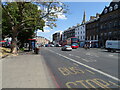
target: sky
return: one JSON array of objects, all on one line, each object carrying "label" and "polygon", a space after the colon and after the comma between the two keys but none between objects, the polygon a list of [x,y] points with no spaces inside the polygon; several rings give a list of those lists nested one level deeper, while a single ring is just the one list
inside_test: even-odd
[{"label": "sky", "polygon": [[70,27],[77,25],[79,23],[80,25],[83,19],[84,10],[86,13],[86,20],[88,21],[90,18],[90,16],[95,16],[97,12],[98,13],[101,13],[105,7],[106,6],[108,6],[110,2],[63,2],[67,5],[68,5],[69,12],[66,14],[66,18],[65,15],[63,15],[59,16],[58,20],[56,21],[57,25],[57,27],[56,27],[52,29],[51,29],[47,27],[44,28],[44,32],[39,31],[37,32],[37,36],[42,36],[52,41],[52,34],[53,34],[58,31],[63,31],[69,28]]}]

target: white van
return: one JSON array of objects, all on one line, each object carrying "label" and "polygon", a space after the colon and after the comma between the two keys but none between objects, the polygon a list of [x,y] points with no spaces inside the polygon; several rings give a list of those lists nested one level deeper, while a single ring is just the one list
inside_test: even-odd
[{"label": "white van", "polygon": [[120,40],[107,40],[106,43],[106,49],[110,52],[111,51],[115,52],[116,50],[120,50]]}]

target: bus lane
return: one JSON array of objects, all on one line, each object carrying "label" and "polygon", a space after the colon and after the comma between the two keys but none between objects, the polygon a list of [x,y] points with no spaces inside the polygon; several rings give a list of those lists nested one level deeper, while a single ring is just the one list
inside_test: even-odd
[{"label": "bus lane", "polygon": [[68,88],[88,88],[86,89],[95,88],[97,90],[97,88],[100,88],[112,90],[113,88],[117,88],[116,89],[120,87],[118,84],[118,82],[111,79],[107,77],[101,75],[96,72],[93,71],[82,67],[83,66],[75,66],[75,63],[73,66],[67,67],[59,67],[58,70],[63,76],[67,78],[67,77],[72,77],[70,78],[74,77],[77,77],[73,79],[75,80],[72,79],[72,80],[69,79],[71,78],[67,79],[69,81],[66,81],[65,86]]},{"label": "bus lane", "polygon": [[[120,81],[119,83],[118,81],[111,78],[106,75],[106,76],[89,68],[88,68],[81,64],[81,65],[78,63],[71,61],[74,59],[68,60],[70,59],[66,57],[68,56],[61,57],[64,55],[58,54],[60,53],[54,51],[54,50],[47,49],[44,51],[42,51],[42,55],[44,55],[45,61],[46,59],[48,65],[56,79],[57,83],[59,84],[60,88],[88,88],[86,89],[95,88],[97,90],[99,88],[107,89],[111,90],[111,89],[120,87],[119,85]],[[56,58],[58,59],[55,59]]]}]

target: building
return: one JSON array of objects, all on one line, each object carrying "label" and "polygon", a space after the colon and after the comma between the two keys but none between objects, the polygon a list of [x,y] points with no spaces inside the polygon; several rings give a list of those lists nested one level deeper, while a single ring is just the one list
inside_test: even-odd
[{"label": "building", "polygon": [[63,32],[63,36],[64,38],[62,39],[66,40],[66,39],[71,37],[75,37],[75,28],[78,26],[72,26],[74,27],[69,27],[68,29]]},{"label": "building", "polygon": [[78,24],[75,29],[75,37],[77,37],[78,38],[80,42],[85,42],[86,29],[85,22],[86,24],[86,15],[84,10],[84,12],[82,24]]},{"label": "building", "polygon": [[50,41],[47,39],[41,36],[37,36],[36,39],[37,43],[43,45],[48,44]]},{"label": "building", "polygon": [[100,47],[105,47],[105,44],[106,40],[120,40],[120,1],[116,2],[113,0],[110,4],[109,6],[105,6],[105,7],[100,15],[98,14],[95,15],[97,16],[91,16],[90,19],[86,24],[86,40],[87,40],[86,42],[90,44],[91,47],[97,46]]},{"label": "building", "polygon": [[62,31],[60,31],[53,34],[53,42],[54,44],[59,43],[62,39]]},{"label": "building", "polygon": [[99,43],[100,41],[99,45],[102,47],[106,46],[105,45],[106,40],[120,40],[120,1],[116,2],[114,2],[114,0],[113,1],[113,3],[112,1],[108,7],[107,6],[104,8],[102,14],[101,12],[99,23],[100,25],[99,32],[100,30],[99,35]]},{"label": "building", "polygon": [[89,21],[86,22],[86,43],[89,44],[90,47],[98,47],[98,42],[99,44],[98,40],[99,34],[99,15],[101,15],[97,13],[96,16],[91,16]]},{"label": "building", "polygon": [[85,35],[86,31],[85,28],[85,24],[80,24],[82,25],[78,25],[75,30],[75,37],[77,37],[78,38],[80,42],[85,41]]}]

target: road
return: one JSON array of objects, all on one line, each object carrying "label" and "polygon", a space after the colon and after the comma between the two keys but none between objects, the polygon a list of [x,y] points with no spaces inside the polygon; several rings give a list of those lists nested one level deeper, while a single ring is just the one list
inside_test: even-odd
[{"label": "road", "polygon": [[99,49],[94,49],[86,50],[82,48],[74,49],[71,51],[61,51],[61,48],[59,47],[43,47],[42,49],[41,47],[40,53],[44,58],[47,65],[54,77],[58,86],[58,87],[63,88],[101,88],[108,88],[108,89],[112,88],[116,88],[120,87],[120,82],[118,74],[118,54],[120,53],[112,53],[105,51],[107,50]]}]

